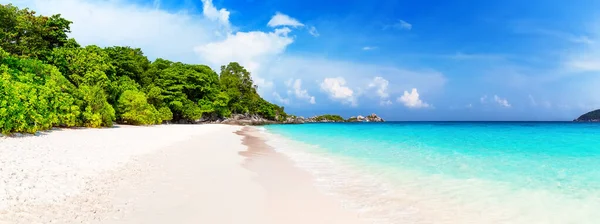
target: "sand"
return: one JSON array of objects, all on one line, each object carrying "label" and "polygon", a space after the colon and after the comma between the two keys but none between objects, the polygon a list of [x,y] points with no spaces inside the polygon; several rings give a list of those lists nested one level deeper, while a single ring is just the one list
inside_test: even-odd
[{"label": "sand", "polygon": [[322,194],[315,189],[310,175],[297,167],[289,160],[263,143],[256,129],[225,125],[161,125],[149,127],[120,126],[107,129],[72,129],[51,131],[38,136],[30,136],[15,138],[0,137],[0,223],[251,223],[359,223],[356,213],[343,209],[336,199]]}]

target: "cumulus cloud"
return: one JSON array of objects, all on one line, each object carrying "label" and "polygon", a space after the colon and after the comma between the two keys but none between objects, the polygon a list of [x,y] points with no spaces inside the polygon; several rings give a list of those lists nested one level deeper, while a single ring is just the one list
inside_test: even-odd
[{"label": "cumulus cloud", "polygon": [[[28,7],[43,15],[61,14],[65,18],[74,22],[71,26],[71,32],[69,36],[75,38],[80,44],[85,45],[93,44],[103,46],[123,45],[142,48],[145,54],[152,59],[159,57],[190,63],[198,63],[197,58],[192,49],[197,45],[218,39],[215,33],[222,32],[223,26],[202,15],[195,15],[183,11],[172,12],[155,8],[160,2],[150,5],[138,5],[123,1],[58,0],[24,0],[18,1],[0,0],[0,3],[11,3],[23,8]],[[225,22],[226,11],[222,11],[221,22]]]},{"label": "cumulus cloud", "polygon": [[392,104],[390,100],[388,100],[389,95],[388,91],[389,81],[380,76],[376,77],[368,84],[368,88],[372,88],[376,89],[376,93],[377,95],[380,99],[380,104],[383,105],[388,105]]},{"label": "cumulus cloud", "polygon": [[507,99],[499,97],[500,96],[494,95],[494,101],[500,105],[500,106],[505,107],[511,107],[511,105],[507,100]]},{"label": "cumulus cloud", "polygon": [[212,0],[202,0],[203,6],[203,15],[207,18],[214,21],[218,21],[219,23],[227,28],[231,27],[230,26],[229,19],[230,12],[226,9],[222,8],[223,9],[218,9],[213,5]]},{"label": "cumulus cloud", "polygon": [[[152,60],[159,57],[186,63],[199,63],[206,64],[217,70],[223,65],[235,60],[251,72],[261,94],[268,98],[276,100],[269,88],[273,86],[275,81],[284,80],[283,73],[288,77],[303,77],[303,80],[323,80],[329,77],[344,77],[347,82],[344,86],[353,92],[350,102],[356,104],[359,93],[357,90],[370,80],[363,79],[365,74],[377,74],[396,84],[394,88],[388,87],[389,94],[394,94],[394,89],[404,89],[416,87],[424,91],[437,89],[444,85],[446,80],[443,74],[432,69],[416,70],[408,70],[398,67],[330,59],[308,55],[300,56],[284,54],[288,46],[294,43],[293,28],[306,27],[308,32],[315,36],[319,35],[316,29],[288,16],[289,20],[279,20],[276,13],[270,27],[278,27],[269,31],[259,31],[235,32],[235,25],[229,21],[230,10],[216,7],[211,0],[202,0],[203,5],[201,14],[196,14],[185,9],[179,11],[162,9],[161,1],[157,0],[144,4],[136,4],[130,1],[118,0],[101,1],[81,0],[0,0],[0,3],[11,3],[23,8],[28,7],[43,15],[61,14],[66,18],[73,21],[70,37],[76,38],[81,45],[95,44],[101,46],[129,46],[142,48],[145,54]],[[320,85],[305,85],[301,87],[308,92],[320,90]],[[279,13],[281,18],[286,18],[284,14]]]},{"label": "cumulus cloud", "polygon": [[311,104],[316,104],[315,97],[310,95],[307,90],[302,88],[302,82],[300,79],[292,80],[294,79],[289,79],[289,80],[285,82],[286,86],[291,89],[288,90],[288,94],[294,94],[297,99],[301,99],[306,100]]},{"label": "cumulus cloud", "polygon": [[295,27],[301,27],[305,25],[303,24],[297,20],[289,16],[279,12],[276,12],[276,13],[267,24],[270,27],[286,26]]},{"label": "cumulus cloud", "polygon": [[412,90],[409,94],[409,92],[405,90],[403,95],[397,99],[397,101],[403,103],[406,107],[411,108],[427,108],[431,106],[427,103],[422,101],[416,88],[412,88]]},{"label": "cumulus cloud", "polygon": [[218,70],[219,67],[232,61],[237,61],[251,72],[260,90],[272,86],[272,81],[262,78],[260,72],[263,64],[268,62],[284,52],[287,46],[295,40],[288,35],[292,30],[286,26],[269,32],[254,31],[244,32],[231,32],[232,26],[229,21],[230,12],[225,8],[217,9],[211,0],[202,0],[203,6],[201,15],[191,14],[185,11],[174,12],[160,9],[160,1],[155,1],[148,5],[140,5],[125,1],[54,0],[24,0],[15,2],[4,0],[0,0],[0,3],[13,3],[20,7],[28,7],[43,15],[61,14],[66,18],[74,22],[71,26],[72,33],[70,35],[83,45],[94,44],[101,46],[123,45],[142,48],[145,53],[151,59],[159,57],[187,63],[205,63]]},{"label": "cumulus cloud", "polygon": [[219,41],[212,42],[196,47],[195,50],[203,60],[207,62],[212,66],[217,68],[221,65],[234,61],[238,62],[251,72],[259,87],[270,88],[274,83],[259,76],[259,71],[263,62],[270,60],[275,56],[283,53],[287,46],[294,42],[293,38],[288,36],[291,31],[288,27],[280,28],[268,33],[258,31],[246,32],[238,32],[234,34],[229,34],[226,39]]},{"label": "cumulus cloud", "polygon": [[343,103],[347,103],[353,106],[357,106],[357,102],[355,94],[353,90],[346,86],[346,80],[340,76],[335,78],[325,78],[321,84],[320,83],[321,90],[328,94],[331,99],[340,101]]},{"label": "cumulus cloud", "polygon": [[[402,89],[410,89],[415,87],[422,91],[434,92],[442,88],[446,84],[446,79],[444,75],[437,71],[429,69],[417,70],[409,70],[397,67],[349,61],[334,60],[317,56],[305,56],[299,57],[291,55],[282,55],[277,61],[269,64],[264,72],[265,76],[276,78],[284,73],[287,77],[302,77],[303,80],[321,80],[332,77],[344,77],[347,86],[355,91],[355,95],[358,95],[359,88],[368,88],[368,84],[372,81],[372,77],[366,78],[364,74],[377,74],[377,76],[384,77],[389,83],[387,90],[389,95],[402,94]],[[311,86],[305,86],[309,91],[311,90]],[[284,82],[287,78],[279,80]]]}]

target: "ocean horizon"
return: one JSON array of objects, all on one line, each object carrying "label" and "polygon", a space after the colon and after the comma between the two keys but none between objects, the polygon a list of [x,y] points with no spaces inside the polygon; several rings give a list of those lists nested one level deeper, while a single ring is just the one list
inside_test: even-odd
[{"label": "ocean horizon", "polygon": [[435,122],[413,121],[378,123],[319,123],[299,125],[267,125],[262,129],[268,137],[267,143],[296,162],[298,166],[314,174],[319,189],[340,199],[346,207],[358,210],[362,217],[377,223],[571,223],[595,223],[600,217],[596,209],[600,207],[600,170],[596,168],[600,157],[600,124],[557,121],[536,122],[512,121],[508,122],[456,121]]}]

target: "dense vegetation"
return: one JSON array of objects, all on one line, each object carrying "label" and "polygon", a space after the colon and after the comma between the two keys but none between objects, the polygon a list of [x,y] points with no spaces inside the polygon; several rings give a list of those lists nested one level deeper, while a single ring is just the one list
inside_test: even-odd
[{"label": "dense vegetation", "polygon": [[578,118],[574,120],[576,121],[600,121],[600,108],[599,110],[595,110],[582,115]]},{"label": "dense vegetation", "polygon": [[68,38],[71,22],[58,15],[48,17],[39,15],[27,9],[20,9],[9,4],[0,6],[0,129],[1,133],[22,132],[31,133],[57,126],[64,127],[82,126],[89,127],[99,127],[112,126],[114,122],[142,125],[158,124],[166,121],[189,122],[201,120],[213,120],[227,117],[234,113],[259,115],[269,120],[284,120],[287,115],[282,107],[270,103],[259,96],[248,71],[236,62],[221,67],[220,75],[207,66],[181,63],[158,58],[152,62],[144,55],[141,49],[119,46],[103,48],[92,45],[82,47],[73,39]]},{"label": "dense vegetation", "polygon": [[324,115],[315,116],[314,119],[316,121],[331,121],[342,122],[347,121],[344,118],[339,115],[326,114]]}]

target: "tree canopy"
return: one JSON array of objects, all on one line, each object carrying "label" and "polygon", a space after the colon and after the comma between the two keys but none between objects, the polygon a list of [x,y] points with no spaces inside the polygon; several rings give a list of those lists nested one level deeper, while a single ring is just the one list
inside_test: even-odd
[{"label": "tree canopy", "polygon": [[72,22],[58,15],[46,16],[39,15],[28,9],[20,9],[12,5],[0,5],[0,129],[1,133],[22,132],[31,133],[53,127],[71,127],[75,126],[94,127],[112,126],[114,122],[138,125],[149,125],[167,122],[193,122],[203,120],[214,120],[228,117],[232,114],[249,114],[258,115],[271,120],[284,120],[287,115],[282,107],[271,103],[260,97],[249,71],[235,61],[222,66],[220,73],[213,71],[209,66],[169,61],[161,58],[151,61],[146,57],[141,49],[125,46],[101,47],[93,45],[81,46],[75,40],[68,37]]}]

